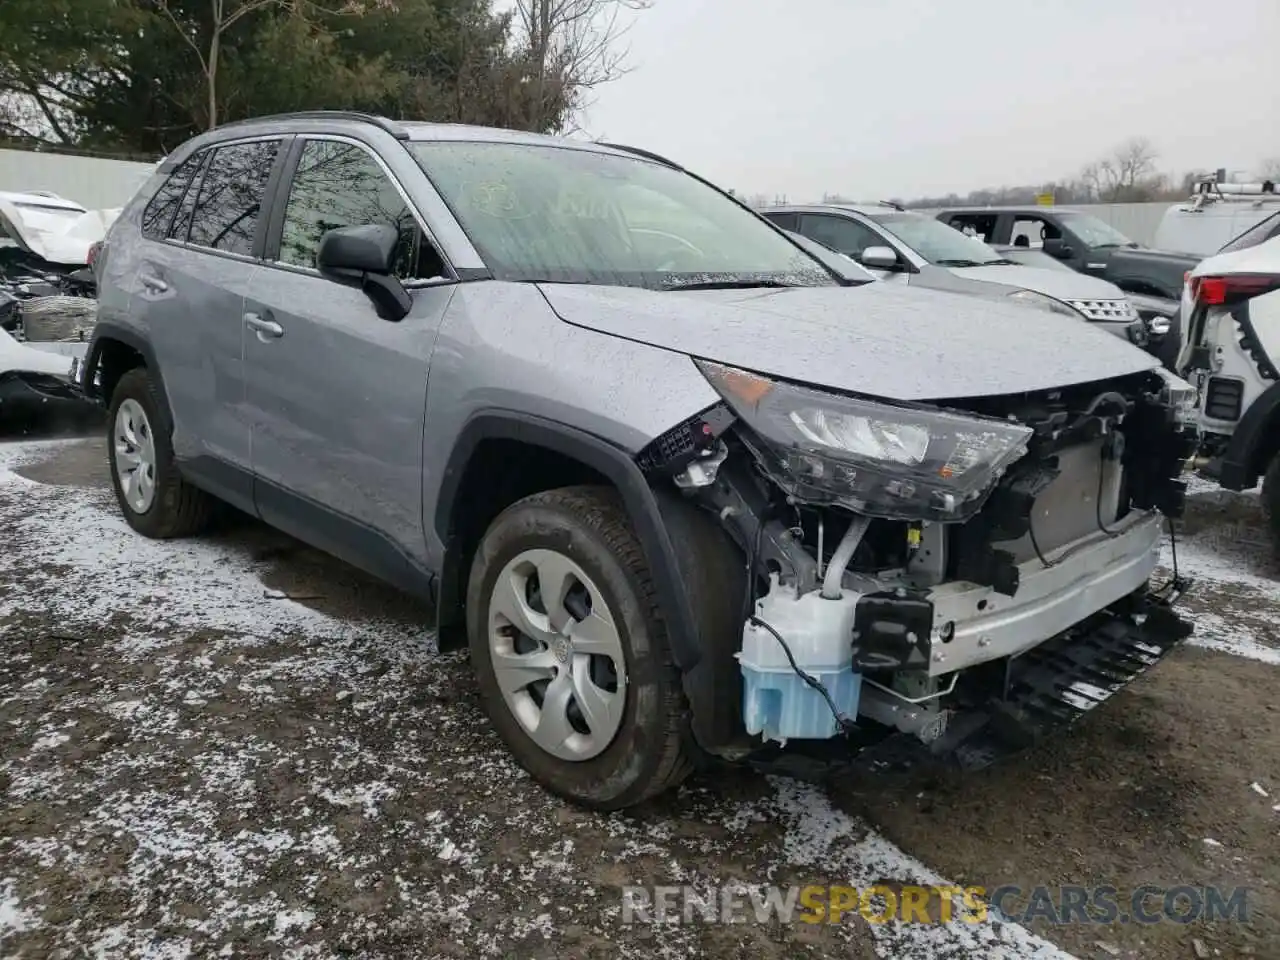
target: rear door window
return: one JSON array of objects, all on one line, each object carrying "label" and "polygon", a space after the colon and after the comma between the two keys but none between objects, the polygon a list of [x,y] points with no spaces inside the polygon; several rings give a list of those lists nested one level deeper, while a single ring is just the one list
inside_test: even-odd
[{"label": "rear door window", "polygon": [[188,243],[245,256],[252,256],[255,235],[268,180],[280,146],[279,140],[234,144],[216,148],[204,176],[192,214]]},{"label": "rear door window", "polygon": [[989,243],[994,241],[998,220],[998,214],[956,214],[951,216],[944,222],[963,233],[975,236],[979,239]]}]

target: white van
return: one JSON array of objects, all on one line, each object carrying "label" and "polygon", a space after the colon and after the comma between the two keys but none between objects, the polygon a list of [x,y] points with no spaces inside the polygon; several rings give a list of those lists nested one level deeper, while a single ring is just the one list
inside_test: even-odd
[{"label": "white van", "polygon": [[1192,198],[1188,201],[1172,205],[1165,213],[1155,235],[1153,246],[1157,249],[1202,256],[1212,256],[1229,241],[1280,210],[1280,197],[1272,180],[1246,184],[1220,183],[1213,176],[1197,182]]}]

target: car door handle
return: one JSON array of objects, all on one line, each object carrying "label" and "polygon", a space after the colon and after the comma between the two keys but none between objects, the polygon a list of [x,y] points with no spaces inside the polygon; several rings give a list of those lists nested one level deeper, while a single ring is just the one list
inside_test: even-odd
[{"label": "car door handle", "polygon": [[144,287],[153,292],[160,293],[166,293],[169,289],[169,284],[161,278],[148,274],[140,274],[140,281]]},{"label": "car door handle", "polygon": [[245,313],[244,318],[246,325],[257,333],[260,340],[276,339],[284,336],[284,329],[279,323],[255,313]]}]

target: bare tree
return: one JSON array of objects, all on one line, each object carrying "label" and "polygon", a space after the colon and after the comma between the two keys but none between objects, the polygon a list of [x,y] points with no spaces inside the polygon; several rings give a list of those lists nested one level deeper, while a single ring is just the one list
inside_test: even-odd
[{"label": "bare tree", "polygon": [[1112,202],[1139,199],[1141,194],[1160,185],[1154,183],[1155,163],[1158,155],[1149,139],[1142,137],[1135,137],[1118,146],[1110,155],[1085,167],[1080,176],[1081,183],[1102,202]]},{"label": "bare tree", "polygon": [[1265,179],[1274,181],[1280,179],[1280,156],[1273,156],[1262,161],[1259,166],[1259,175]]},{"label": "bare tree", "polygon": [[358,14],[373,6],[387,6],[392,0],[342,0],[330,3],[321,3],[314,0],[208,0],[208,17],[203,23],[182,18],[175,12],[176,0],[152,0],[153,5],[165,18],[198,58],[205,81],[206,109],[205,123],[207,129],[215,128],[219,121],[218,75],[223,38],[230,29],[247,16],[267,8],[287,9],[295,16],[303,17],[344,13]]},{"label": "bare tree", "polygon": [[648,9],[654,0],[515,0],[517,39],[530,64],[533,88],[527,123],[534,130],[553,123],[564,115],[556,105],[568,102],[571,114],[585,105],[585,99],[592,90],[625,74],[629,68],[625,63],[630,50],[620,44],[631,26],[623,18],[623,13]]}]

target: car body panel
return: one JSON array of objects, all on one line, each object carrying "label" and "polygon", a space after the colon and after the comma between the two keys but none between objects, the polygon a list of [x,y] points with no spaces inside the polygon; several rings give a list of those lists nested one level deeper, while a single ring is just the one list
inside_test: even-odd
[{"label": "car body panel", "polygon": [[1103,379],[1154,368],[1156,360],[1142,351],[1084,323],[1071,323],[1046,311],[876,283],[850,289],[838,287],[660,293],[640,289],[542,285],[543,293],[560,316],[574,325],[793,380],[895,400],[939,400],[1023,392]]},{"label": "car body panel", "polygon": [[[1129,310],[1125,293],[1113,284],[1079,274],[1072,270],[1048,270],[1011,263],[966,267],[934,264],[877,218],[886,214],[886,208],[844,204],[833,205],[784,206],[763,210],[764,216],[790,218],[802,225],[804,215],[831,216],[852,220],[875,234],[899,256],[899,269],[865,268],[881,279],[920,287],[997,298],[1023,289],[1058,301],[1087,321],[1099,324],[1108,332],[1129,340],[1129,324],[1137,318]],[[1107,307],[1104,313],[1129,315],[1109,316],[1088,315],[1079,305],[1088,301],[1091,309],[1100,303]],[[902,211],[892,211],[891,215],[900,215],[927,217]]]},{"label": "car body panel", "polygon": [[278,339],[248,331],[244,335],[245,419],[250,429],[252,471],[255,476],[255,503],[266,522],[279,522],[264,495],[274,485],[372,528],[388,532],[402,551],[423,562],[421,491],[423,429],[429,364],[443,316],[456,286],[447,284],[413,290],[410,315],[395,323],[379,318],[370,299],[358,288],[337,283],[310,272],[263,266],[247,293],[246,312],[278,324],[284,333]]}]

